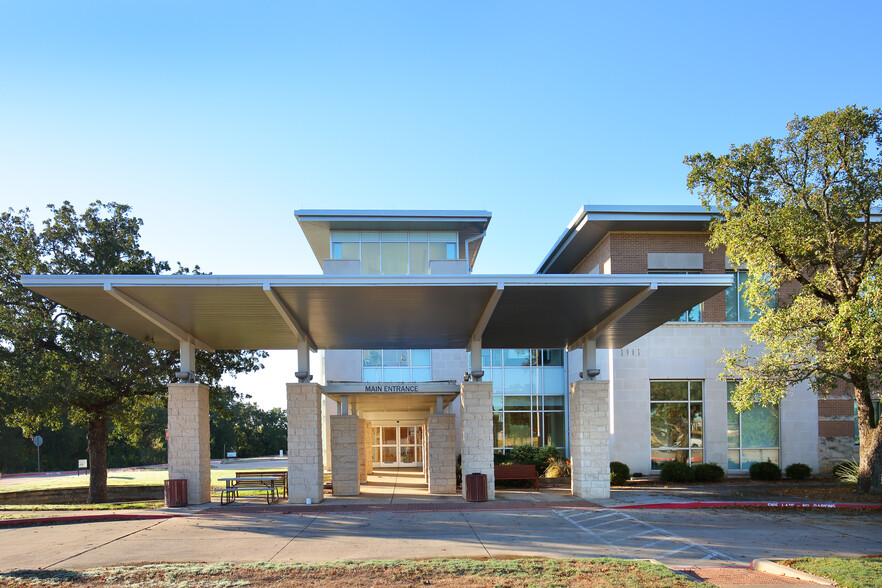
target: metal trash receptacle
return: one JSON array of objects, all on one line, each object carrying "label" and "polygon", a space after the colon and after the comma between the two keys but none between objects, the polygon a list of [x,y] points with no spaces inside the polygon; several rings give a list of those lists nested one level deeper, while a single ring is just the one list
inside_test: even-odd
[{"label": "metal trash receptacle", "polygon": [[164,498],[165,506],[170,507],[183,507],[188,505],[187,484],[187,479],[169,479],[164,481]]},{"label": "metal trash receptacle", "polygon": [[482,502],[488,500],[487,475],[478,473],[465,475],[466,495],[466,501],[471,502]]}]

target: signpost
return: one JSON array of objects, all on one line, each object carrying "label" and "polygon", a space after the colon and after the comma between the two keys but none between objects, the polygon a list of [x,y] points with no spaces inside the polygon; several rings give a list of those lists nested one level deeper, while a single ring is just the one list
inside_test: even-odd
[{"label": "signpost", "polygon": [[40,435],[33,436],[33,442],[37,449],[37,472],[40,473],[40,447],[43,443],[43,439]]},{"label": "signpost", "polygon": [[78,474],[79,476],[82,470],[89,468],[88,467],[88,460],[86,459],[79,459],[78,462]]}]

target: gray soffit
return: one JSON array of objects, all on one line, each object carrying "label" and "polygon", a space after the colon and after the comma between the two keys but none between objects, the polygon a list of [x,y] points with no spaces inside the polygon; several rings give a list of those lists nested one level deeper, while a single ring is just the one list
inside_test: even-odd
[{"label": "gray soffit", "polygon": [[[492,214],[486,211],[381,210],[296,210],[295,216],[320,266],[324,260],[330,258],[330,231],[336,230],[381,231],[458,231],[463,242],[483,234],[487,230]],[[470,257],[468,267],[472,267],[482,241],[480,237],[470,244],[469,249]]]},{"label": "gray soffit", "polygon": [[545,274],[555,274],[570,273],[583,258],[594,249],[609,232],[620,231],[642,232],[677,231],[691,232],[706,231],[711,220],[719,215],[706,209],[702,206],[632,206],[588,205],[581,208],[539,266],[536,273]]},{"label": "gray soffit", "polygon": [[557,348],[573,345],[594,328],[611,322],[608,317],[622,315],[596,336],[598,348],[620,348],[732,284],[731,274],[681,275],[499,275],[367,277],[295,276],[124,276],[118,275],[24,276],[21,283],[29,289],[129,335],[163,349],[178,349],[180,339],[190,338],[204,349],[295,349],[303,333],[315,349],[408,348],[466,348],[491,298],[501,285],[503,289],[481,335],[484,348]]}]

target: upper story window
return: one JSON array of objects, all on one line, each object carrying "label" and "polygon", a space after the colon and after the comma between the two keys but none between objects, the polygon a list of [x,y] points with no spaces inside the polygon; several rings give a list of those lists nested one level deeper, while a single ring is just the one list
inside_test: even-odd
[{"label": "upper story window", "polygon": [[[745,293],[742,286],[748,280],[748,272],[745,270],[729,271],[734,277],[734,282],[725,292],[725,304],[726,316],[725,320],[731,322],[756,322],[759,317],[746,303]],[[774,298],[768,303],[770,308],[776,307]]]},{"label": "upper story window", "polygon": [[391,350],[363,350],[363,382],[431,382],[431,352],[427,349],[413,349]]},{"label": "upper story window", "polygon": [[726,321],[746,322],[757,320],[752,315],[749,307],[747,306],[742,286],[747,279],[747,271],[741,270],[730,272],[735,277],[733,285],[726,289],[725,294],[725,299]]},{"label": "upper story window", "polygon": [[332,231],[331,236],[331,258],[345,260],[361,260],[361,274],[372,275],[384,275],[429,274],[429,261],[458,259],[458,234],[454,231],[424,231],[418,232],[396,231]]}]

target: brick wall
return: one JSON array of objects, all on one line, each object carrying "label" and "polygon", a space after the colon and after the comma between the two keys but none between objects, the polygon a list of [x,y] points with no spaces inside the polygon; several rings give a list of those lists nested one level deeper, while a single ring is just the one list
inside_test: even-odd
[{"label": "brick wall", "polygon": [[598,273],[604,273],[605,264],[608,264],[610,259],[610,239],[608,234],[591,252],[589,252],[581,262],[577,264],[572,273],[590,273],[594,267],[598,267]]}]

